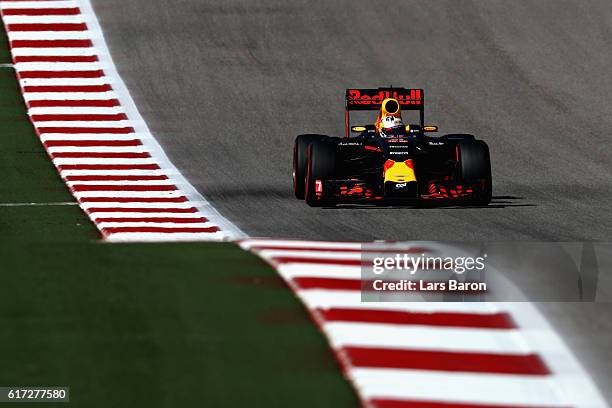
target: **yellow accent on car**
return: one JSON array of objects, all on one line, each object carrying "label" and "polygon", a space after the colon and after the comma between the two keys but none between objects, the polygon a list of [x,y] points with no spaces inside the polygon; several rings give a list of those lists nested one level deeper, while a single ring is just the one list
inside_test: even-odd
[{"label": "yellow accent on car", "polygon": [[395,162],[392,166],[385,171],[384,176],[384,182],[390,181],[393,182],[400,183],[416,181],[414,170],[408,166],[405,162]]},{"label": "yellow accent on car", "polygon": [[400,105],[398,100],[394,98],[387,98],[382,102],[381,107],[382,116],[383,116],[392,115],[390,116],[398,115],[400,112]]}]

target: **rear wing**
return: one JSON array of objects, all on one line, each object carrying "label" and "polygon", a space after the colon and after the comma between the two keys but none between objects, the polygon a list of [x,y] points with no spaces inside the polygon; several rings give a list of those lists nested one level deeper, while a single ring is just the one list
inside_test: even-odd
[{"label": "rear wing", "polygon": [[345,117],[346,137],[349,137],[350,127],[350,111],[379,110],[383,101],[387,98],[394,98],[398,100],[401,110],[418,110],[420,115],[420,125],[423,126],[424,122],[424,91],[420,89],[397,88],[391,87],[390,88],[346,89],[345,106]]}]

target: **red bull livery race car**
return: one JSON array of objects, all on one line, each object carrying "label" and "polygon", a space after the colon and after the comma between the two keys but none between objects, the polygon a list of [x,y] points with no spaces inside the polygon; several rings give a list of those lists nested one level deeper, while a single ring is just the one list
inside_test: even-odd
[{"label": "red bull livery race car", "polygon": [[[306,201],[311,206],[331,206],[344,203],[396,203],[413,205],[430,204],[443,204],[486,205],[491,201],[492,191],[491,169],[488,145],[469,134],[451,134],[435,137],[426,134],[438,131],[437,126],[424,124],[424,93],[422,89],[388,88],[373,89],[347,89],[346,94],[346,106],[345,117],[346,134],[343,138],[314,134],[304,134],[296,137],[293,153],[293,183],[295,196]],[[350,111],[379,111],[375,123],[350,126]],[[414,116],[405,123],[403,116]]]}]

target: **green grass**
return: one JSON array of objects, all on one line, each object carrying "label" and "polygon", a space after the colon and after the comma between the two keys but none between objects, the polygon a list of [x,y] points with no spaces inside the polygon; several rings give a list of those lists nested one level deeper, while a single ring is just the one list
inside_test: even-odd
[{"label": "green grass", "polygon": [[[0,206],[0,256],[2,260],[0,287],[0,386],[71,386],[71,403],[57,406],[88,407],[270,406],[274,407],[355,406],[357,401],[347,382],[343,379],[325,341],[308,318],[302,306],[271,268],[254,256],[229,243],[109,244],[100,242],[97,231],[76,205],[34,206]],[[62,203],[74,201],[54,169],[28,121],[12,69],[0,68],[0,192],[0,203]],[[0,63],[9,62],[4,35],[0,35]],[[25,404],[1,404],[21,407]]]},{"label": "green grass", "polygon": [[1,385],[67,385],[71,387],[71,406],[86,407],[130,406],[135,407],[219,406],[352,406],[356,402],[347,384],[341,377],[327,346],[291,293],[268,267],[250,254],[239,250],[232,244],[100,244],[82,243],[42,245],[38,243],[3,246],[4,272],[0,289],[0,348],[2,352]]},{"label": "green grass", "polygon": [[[27,118],[24,103],[12,68],[0,68],[0,174],[2,174],[0,185],[0,205],[10,203],[34,203],[49,204],[75,201],[59,177]],[[95,239],[99,234],[77,206],[24,206],[0,207],[0,242],[25,239],[30,240],[40,239],[47,242],[71,239],[76,236],[82,239]],[[6,49],[7,45],[2,27],[2,33],[0,43],[0,63],[10,62]]]}]

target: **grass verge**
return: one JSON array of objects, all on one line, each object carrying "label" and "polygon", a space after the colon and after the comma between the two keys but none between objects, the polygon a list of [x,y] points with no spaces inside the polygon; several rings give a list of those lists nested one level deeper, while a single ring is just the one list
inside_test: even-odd
[{"label": "grass verge", "polygon": [[[0,167],[4,178],[0,185],[0,256],[3,261],[0,288],[0,386],[71,386],[71,407],[277,406],[282,407],[354,406],[357,401],[347,382],[341,376],[323,337],[309,320],[301,305],[272,269],[256,257],[232,244],[204,243],[144,244],[101,244],[97,231],[76,205],[55,205],[75,202],[54,169],[29,123],[12,68],[0,68]],[[0,27],[0,63],[10,63],[4,29]]]}]

